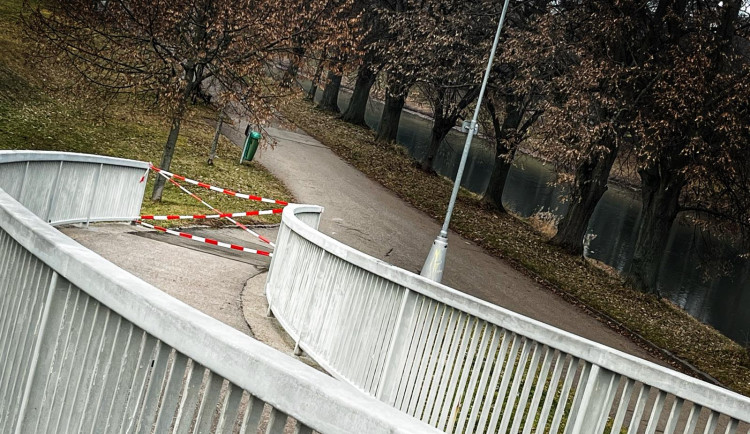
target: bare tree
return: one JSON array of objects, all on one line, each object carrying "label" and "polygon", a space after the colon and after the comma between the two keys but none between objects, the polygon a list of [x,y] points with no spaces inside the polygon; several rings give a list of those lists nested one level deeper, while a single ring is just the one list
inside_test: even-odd
[{"label": "bare tree", "polygon": [[[350,37],[347,24],[337,19],[351,4],[346,0],[293,0],[282,2],[263,0],[176,0],[168,2],[144,0],[114,0],[106,2],[92,2],[88,0],[61,0],[33,8],[26,4],[26,22],[32,36],[49,52],[68,63],[87,81],[111,92],[126,93],[143,93],[153,96],[168,116],[171,126],[160,164],[165,170],[170,167],[181,125],[190,101],[204,83],[211,82],[222,101],[243,106],[256,122],[270,115],[275,102],[286,93],[266,75],[277,59],[299,53],[303,43],[313,45],[327,42],[342,45],[340,41]],[[157,178],[151,200],[160,200],[165,180]],[[315,38],[306,38],[306,34],[315,34]]]}]

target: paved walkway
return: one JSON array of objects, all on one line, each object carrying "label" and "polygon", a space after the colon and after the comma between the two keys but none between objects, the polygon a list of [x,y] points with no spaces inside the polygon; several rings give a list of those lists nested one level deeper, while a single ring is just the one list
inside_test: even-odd
[{"label": "paved walkway", "polygon": [[[88,229],[77,227],[61,228],[62,232],[106,259],[169,294],[215,318],[247,334],[253,335],[243,317],[240,295],[248,279],[267,270],[267,263],[237,252],[220,250],[216,247],[126,224],[93,225]],[[185,231],[251,247],[249,239],[250,235],[235,229],[202,229]]]},{"label": "paved walkway", "polygon": [[[418,273],[433,241],[440,229],[439,224],[342,160],[326,147],[303,132],[269,128],[268,132],[277,140],[275,149],[260,150],[255,158],[288,186],[298,202],[325,206],[319,230],[338,240],[373,256],[408,270]],[[576,307],[572,305],[501,260],[489,255],[473,243],[451,232],[443,283],[469,294],[579,335],[649,360],[654,360],[645,350]],[[235,143],[242,144],[245,124],[241,123],[233,127],[225,124],[223,133]]]},{"label": "paved walkway", "polygon": [[[260,150],[256,158],[288,186],[299,202],[325,206],[320,229],[338,240],[378,258],[414,272],[419,272],[432,241],[439,231],[438,223],[408,204],[340,159],[327,148],[304,133],[271,128],[269,132],[279,141],[275,149]],[[264,319],[265,302],[262,289],[267,263],[232,252],[127,225],[93,225],[91,229],[69,228],[63,230],[81,243],[114,263],[202,311],[289,354],[293,343],[279,331],[277,325]],[[443,283],[467,293],[571,332],[638,356],[653,360],[643,349],[502,261],[485,253],[482,249],[454,233],[450,233],[448,258]],[[239,230],[198,228],[193,231],[210,231],[210,238],[237,240],[237,244],[251,245],[251,236]],[[224,134],[239,145],[243,142],[244,125],[225,126]],[[276,231],[269,229],[263,234],[274,240]]]}]

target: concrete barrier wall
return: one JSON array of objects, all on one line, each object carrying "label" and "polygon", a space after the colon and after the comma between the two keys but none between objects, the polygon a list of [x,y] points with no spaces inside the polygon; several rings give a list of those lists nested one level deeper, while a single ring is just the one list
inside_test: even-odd
[{"label": "concrete barrier wall", "polygon": [[[84,221],[72,208],[52,207],[23,194],[28,188],[42,192],[50,174],[71,163],[66,156],[63,163],[45,160],[38,166],[17,161],[0,164],[1,185],[10,188],[36,210],[32,212],[0,188],[0,433],[255,433],[260,430],[269,433],[438,433],[438,431],[199,312],[128,273],[68,238],[35,215],[49,216],[64,215],[64,220]],[[96,173],[75,170],[84,177],[76,186],[83,191],[94,191]],[[113,205],[108,212],[123,218],[131,214],[135,208]],[[132,186],[134,177],[129,174],[120,178],[123,186]],[[24,180],[20,183],[7,171],[10,166]],[[45,179],[32,180],[37,174]]]},{"label": "concrete barrier wall", "polygon": [[271,310],[297,343],[330,373],[388,404],[443,431],[453,433],[494,432],[600,433],[605,432],[747,432],[750,419],[750,402],[748,398],[503,309],[364,254],[318,232],[315,214],[323,211],[319,206],[291,205],[285,209],[266,289]]}]

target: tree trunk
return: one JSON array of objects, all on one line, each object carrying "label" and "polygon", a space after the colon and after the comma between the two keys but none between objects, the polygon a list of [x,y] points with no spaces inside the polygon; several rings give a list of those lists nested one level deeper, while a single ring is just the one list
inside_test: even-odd
[{"label": "tree trunk", "polygon": [[299,64],[305,52],[305,48],[300,45],[295,45],[292,51],[294,55],[289,64],[283,75],[280,86],[283,88],[291,88],[296,80],[299,68]]},{"label": "tree trunk", "polygon": [[[169,170],[171,163],[180,129],[182,117],[181,112],[179,115],[175,115],[172,120],[170,132],[165,146],[159,168],[165,170]],[[165,178],[160,175],[156,177],[151,200],[154,201],[160,201],[162,197],[162,193],[165,185]]]},{"label": "tree trunk", "polygon": [[377,76],[377,73],[371,69],[371,65],[367,64],[363,64],[359,69],[353,93],[347,110],[342,114],[342,120],[358,125],[366,126],[365,119],[365,115],[367,103],[369,96],[370,90],[374,84]]},{"label": "tree trunk", "polygon": [[327,58],[327,52],[325,48],[322,51],[321,56],[316,67],[316,70],[312,80],[311,86],[306,96],[307,100],[314,102],[320,80],[325,62]]},{"label": "tree trunk", "polygon": [[441,87],[435,90],[434,107],[434,120],[431,135],[430,144],[427,153],[423,158],[421,162],[421,168],[425,171],[431,171],[434,159],[442,142],[461,116],[469,103],[475,99],[479,91],[478,86],[465,91]]},{"label": "tree trunk", "polygon": [[440,145],[455,124],[455,119],[452,117],[446,118],[442,116],[437,116],[438,110],[434,110],[436,114],[431,132],[430,142],[427,153],[422,159],[420,166],[423,171],[428,172],[433,170],[432,166]]},{"label": "tree trunk", "polygon": [[340,112],[337,102],[342,76],[336,74],[332,71],[329,71],[327,77],[327,84],[325,88],[320,102],[318,106],[321,109],[338,113]]},{"label": "tree trunk", "polygon": [[576,168],[575,176],[570,195],[570,205],[566,213],[559,222],[556,235],[550,240],[551,244],[558,246],[570,254],[583,255],[583,239],[591,217],[599,201],[608,188],[607,183],[612,166],[616,158],[618,149],[612,140],[608,140],[606,146],[609,152],[598,152],[589,160],[585,161]]},{"label": "tree trunk", "polygon": [[510,151],[510,158],[505,155],[498,155],[495,159],[494,164],[487,187],[481,200],[482,204],[491,208],[498,212],[505,213],[506,211],[502,203],[502,197],[507,178],[512,166],[512,158],[515,151]]},{"label": "tree trunk", "polygon": [[684,183],[683,175],[678,174],[678,169],[667,167],[656,167],[652,167],[640,170],[642,203],[641,218],[632,261],[629,270],[626,274],[626,281],[635,288],[645,292],[658,293],[656,284],[663,254],[667,245],[670,230],[679,211],[679,199]]},{"label": "tree trunk", "polygon": [[[160,168],[169,171],[180,129],[182,119],[185,113],[187,104],[203,79],[203,66],[193,67],[188,66],[185,70],[185,76],[192,78],[186,85],[176,109],[172,117],[170,132],[165,146],[160,164]],[[165,183],[165,178],[161,176],[157,176],[155,182],[151,199],[153,201],[160,201]]]},{"label": "tree trunk", "polygon": [[207,163],[209,166],[213,166],[213,161],[216,156],[217,148],[222,126],[223,124],[223,118],[225,112],[221,111],[218,118],[217,125],[215,130],[215,134],[212,141],[211,146],[209,157]]},{"label": "tree trunk", "polygon": [[511,168],[518,141],[518,132],[522,119],[522,112],[519,105],[513,101],[506,104],[506,115],[501,125],[494,104],[488,99],[485,104],[491,117],[495,134],[495,142],[496,148],[494,164],[490,179],[481,201],[482,204],[501,212],[505,212],[502,202],[502,196],[507,178]]},{"label": "tree trunk", "polygon": [[386,97],[376,137],[376,142],[387,143],[396,141],[398,129],[401,113],[405,104],[406,94],[399,96],[393,96],[388,92],[386,92]]},{"label": "tree trunk", "polygon": [[305,97],[306,100],[314,102],[317,91],[318,84],[317,81],[313,81],[310,88],[307,93]]}]

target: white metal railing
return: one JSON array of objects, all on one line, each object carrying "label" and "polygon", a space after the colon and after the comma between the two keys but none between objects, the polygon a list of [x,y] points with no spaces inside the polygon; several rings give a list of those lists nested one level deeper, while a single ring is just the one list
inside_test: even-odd
[{"label": "white metal railing", "polygon": [[467,295],[364,254],[316,231],[322,207],[292,204],[285,209],[266,287],[271,310],[301,348],[331,373],[359,389],[443,431],[452,433],[499,432],[601,433],[606,432],[727,433],[747,432],[750,419],[750,402],[748,398],[550,326]]},{"label": "white metal railing", "polygon": [[[438,431],[307,366],[272,349],[169,296],[86,249],[41,220],[0,188],[0,433],[255,433],[261,430],[268,433],[359,433],[425,433]],[[4,163],[0,168],[0,178],[14,185]],[[51,173],[37,170],[27,173],[25,187],[34,186],[29,175]],[[93,187],[80,182],[77,187],[89,192]],[[121,208],[123,216],[138,214]],[[73,213],[65,218],[78,219]]]},{"label": "white metal railing", "polygon": [[129,221],[138,215],[143,197],[149,165],[145,162],[95,155],[41,151],[0,151],[0,188],[42,219],[54,225],[70,223],[104,221]]}]

